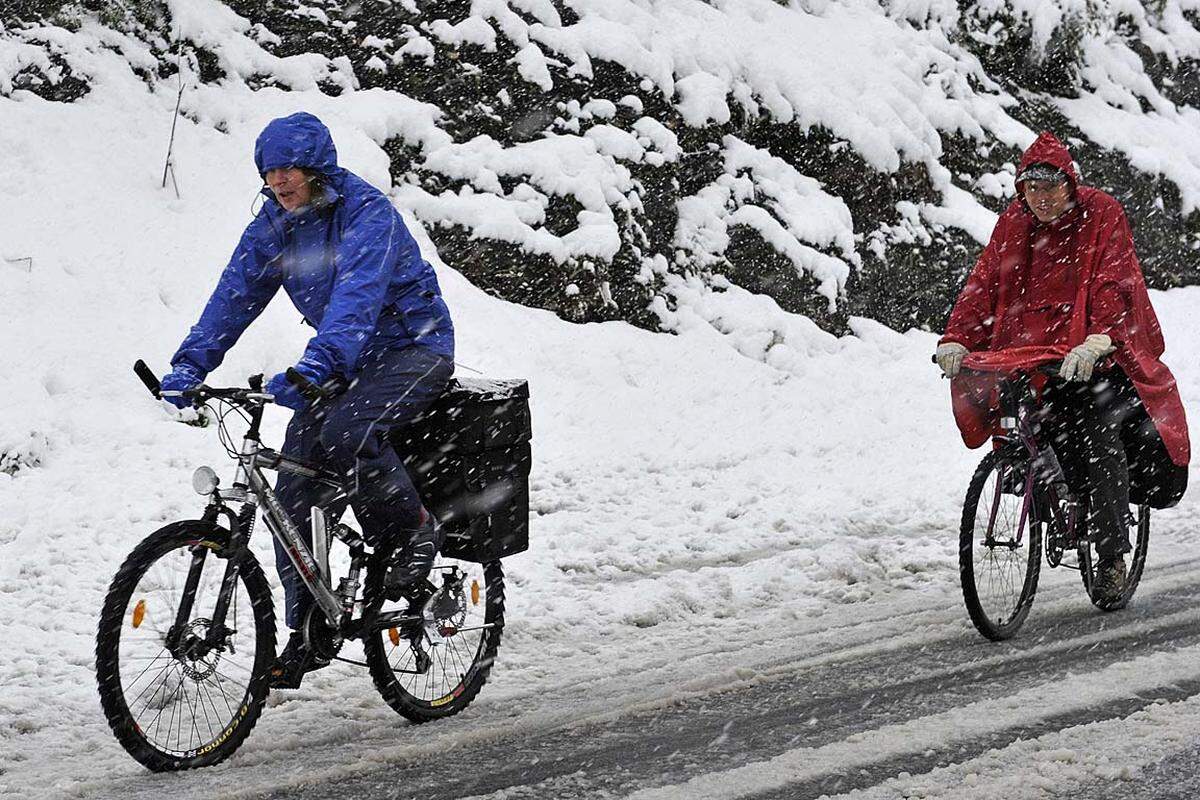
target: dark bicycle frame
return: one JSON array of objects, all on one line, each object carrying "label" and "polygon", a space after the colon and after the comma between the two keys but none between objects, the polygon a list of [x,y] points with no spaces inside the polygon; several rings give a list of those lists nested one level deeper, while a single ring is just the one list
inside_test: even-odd
[{"label": "dark bicycle frame", "polygon": [[[331,588],[327,556],[329,541],[328,518],[322,506],[312,508],[313,550],[309,548],[269,484],[265,470],[302,475],[336,490],[325,505],[344,499],[348,495],[341,477],[326,466],[285,455],[263,445],[259,433],[266,404],[273,402],[273,396],[262,391],[262,375],[251,377],[248,389],[217,389],[203,386],[180,395],[200,399],[218,399],[242,408],[249,414],[250,424],[237,457],[238,465],[232,485],[228,490],[214,489],[201,520],[215,525],[222,516],[229,521],[230,533],[227,563],[206,638],[183,640],[209,547],[196,545],[174,624],[167,635],[166,647],[173,653],[199,654],[222,649],[231,631],[224,625],[239,574],[242,554],[247,553],[257,511],[261,504],[264,521],[276,541],[280,543],[334,635],[340,639],[353,639],[394,627],[407,628],[421,624],[424,616],[406,611],[379,613],[384,597],[375,597],[356,620],[353,615],[360,577],[369,557],[362,537],[346,526],[336,525],[332,534],[350,548],[351,569],[336,593]],[[134,370],[157,396],[164,396],[154,374],[140,361]],[[236,514],[228,504],[242,504]]]},{"label": "dark bicycle frame", "polygon": [[[1001,378],[999,382],[1001,426],[1006,432],[992,438],[1013,449],[1022,446],[1028,457],[1028,466],[1024,478],[1023,501],[1016,533],[1011,542],[997,542],[994,536],[994,529],[1007,474],[1002,473],[996,483],[988,520],[985,543],[989,547],[1004,546],[1014,550],[1021,545],[1023,534],[1034,510],[1034,486],[1039,483],[1044,490],[1048,501],[1046,505],[1063,533],[1063,541],[1069,546],[1074,546],[1076,530],[1081,516],[1078,502],[1061,503],[1071,497],[1060,497],[1056,486],[1066,485],[1065,476],[1057,459],[1049,457],[1050,449],[1041,447],[1035,429],[1050,416],[1050,410],[1037,404],[1035,399],[1031,379],[1027,372],[1013,378]],[[1051,363],[1033,369],[1051,375],[1058,375],[1060,363]],[[1063,514],[1064,504],[1069,513]]]}]

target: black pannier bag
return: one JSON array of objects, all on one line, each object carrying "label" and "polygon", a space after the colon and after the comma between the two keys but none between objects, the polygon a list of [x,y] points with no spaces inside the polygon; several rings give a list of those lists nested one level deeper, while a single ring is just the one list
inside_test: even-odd
[{"label": "black pannier bag", "polygon": [[1140,404],[1122,428],[1122,438],[1126,451],[1130,482],[1130,503],[1137,505],[1145,504],[1156,509],[1168,508],[1177,504],[1185,493],[1188,481],[1188,466],[1174,465],[1162,440],[1150,418]]},{"label": "black pannier bag", "polygon": [[448,557],[481,562],[521,552],[528,548],[531,419],[528,402],[528,383],[523,380],[456,378],[451,379],[444,394],[408,426],[390,432],[391,443],[402,458],[426,506],[436,515],[448,534],[441,552]]}]

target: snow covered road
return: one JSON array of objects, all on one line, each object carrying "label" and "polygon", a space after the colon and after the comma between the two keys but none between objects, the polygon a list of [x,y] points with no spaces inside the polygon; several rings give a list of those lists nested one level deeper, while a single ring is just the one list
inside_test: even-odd
[{"label": "snow covered road", "polygon": [[[1103,616],[1088,606],[1075,574],[1059,570],[1047,576],[1027,626],[1013,643],[990,644],[976,636],[954,595],[906,599],[815,626],[766,618],[732,629],[724,652],[689,652],[687,630],[656,631],[652,647],[613,643],[605,670],[567,658],[545,666],[563,670],[559,684],[532,693],[494,685],[506,699],[483,702],[458,719],[426,727],[398,726],[386,740],[355,740],[344,734],[346,709],[332,709],[314,751],[252,765],[238,758],[228,767],[180,776],[139,775],[92,783],[86,796],[152,798],[166,791],[177,797],[347,798],[713,798],[808,798],[850,792],[852,797],[986,797],[964,788],[964,764],[994,757],[1015,743],[1027,749],[1004,773],[1030,775],[1049,766],[1050,779],[1005,789],[1007,798],[1052,796],[1054,764],[1072,765],[1060,786],[1076,792],[1081,762],[1097,759],[1085,773],[1100,790],[1116,780],[1122,787],[1137,759],[1113,763],[1104,752],[1128,736],[1159,758],[1200,733],[1200,670],[1200,611],[1192,601],[1200,587],[1200,560],[1155,552],[1136,604],[1125,612]],[[1115,730],[1085,753],[1056,746],[1027,751],[1038,739],[1106,720]],[[1181,717],[1153,748],[1126,717],[1166,710]],[[254,737],[270,737],[279,710],[299,700],[269,709]],[[303,703],[322,703],[318,692],[309,692]]]}]

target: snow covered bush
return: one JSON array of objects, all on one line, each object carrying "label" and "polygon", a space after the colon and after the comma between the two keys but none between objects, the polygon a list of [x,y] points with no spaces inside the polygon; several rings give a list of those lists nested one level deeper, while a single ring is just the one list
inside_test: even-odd
[{"label": "snow covered bush", "polygon": [[671,327],[664,314],[686,300],[671,287],[732,281],[836,332],[847,332],[850,316],[868,316],[897,328],[938,328],[995,217],[1013,197],[1015,164],[1037,131],[1051,128],[1070,143],[1087,181],[1113,193],[1128,206],[1149,281],[1163,287],[1200,281],[1200,110],[1200,0],[977,0],[965,4],[939,0],[710,0],[360,0],[85,0],[33,3],[0,34],[0,95],[27,89],[52,100],[73,100],[88,90],[87,59],[75,58],[65,24],[87,40],[89,52],[120,51],[144,82],[170,86],[180,65],[198,91],[184,95],[184,113],[224,131],[239,123],[202,101],[199,86],[234,86],[362,97],[364,127],[387,155],[397,201],[427,226],[443,258],[488,292],[578,321],[623,319],[645,327]]},{"label": "snow covered bush", "polygon": [[9,430],[0,435],[0,474],[14,476],[23,471],[41,465],[50,446],[50,441],[44,433],[37,431],[18,432]]}]

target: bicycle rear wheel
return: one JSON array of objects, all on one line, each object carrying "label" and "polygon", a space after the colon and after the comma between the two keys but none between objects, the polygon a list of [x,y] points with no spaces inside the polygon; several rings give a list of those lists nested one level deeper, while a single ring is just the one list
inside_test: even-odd
[{"label": "bicycle rear wheel", "polygon": [[1093,604],[1102,611],[1110,612],[1125,608],[1133,597],[1143,573],[1147,554],[1150,529],[1150,506],[1142,505],[1137,508],[1136,519],[1136,536],[1123,590],[1115,599],[1104,599],[1095,597],[1092,590],[1098,558],[1089,537],[1082,538],[1078,545],[1080,570],[1084,586]]},{"label": "bicycle rear wheel", "polygon": [[[477,563],[440,558],[430,575],[430,590],[411,611],[422,614],[423,622],[369,633],[363,639],[365,656],[375,686],[389,706],[409,720],[420,723],[454,715],[469,706],[486,681],[500,644],[504,621],[503,571],[499,560]],[[385,568],[368,569],[366,597],[380,597]]]},{"label": "bicycle rear wheel", "polygon": [[[216,647],[205,642],[212,630],[216,600],[227,566],[228,531],[216,525],[197,521],[171,523],[149,536],[135,548],[114,577],[105,600],[98,627],[96,653],[97,678],[103,711],[120,744],[139,762],[153,771],[180,770],[217,764],[233,753],[254,727],[268,692],[267,672],[275,651],[275,627],[271,591],[259,565],[248,552],[243,553],[237,582]],[[176,640],[171,636],[183,598],[191,596],[193,605]]]},{"label": "bicycle rear wheel", "polygon": [[1023,531],[1020,524],[1025,497],[1017,491],[1023,490],[1026,461],[992,452],[985,457],[977,468],[969,486],[965,500],[960,532],[960,578],[964,601],[972,623],[983,636],[994,641],[1008,639],[1019,630],[1030,610],[1037,587],[1040,567],[1042,535],[1041,524],[1026,518]]}]

